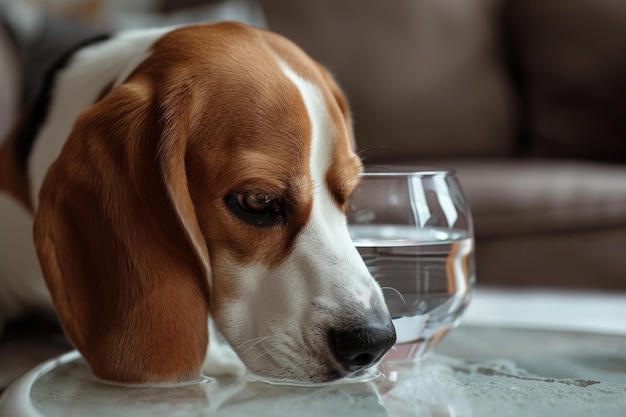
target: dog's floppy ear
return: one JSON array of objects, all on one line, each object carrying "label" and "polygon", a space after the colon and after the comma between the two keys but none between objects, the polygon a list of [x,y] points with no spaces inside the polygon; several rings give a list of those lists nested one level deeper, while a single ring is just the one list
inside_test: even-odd
[{"label": "dog's floppy ear", "polygon": [[150,82],[139,80],[116,88],[80,116],[59,157],[49,170],[41,190],[34,228],[35,243],[44,275],[66,333],[89,363],[94,373],[103,379],[126,383],[163,382],[189,380],[199,376],[208,344],[209,275],[208,255],[188,189],[185,168],[189,94],[173,92],[162,98],[155,98]]}]

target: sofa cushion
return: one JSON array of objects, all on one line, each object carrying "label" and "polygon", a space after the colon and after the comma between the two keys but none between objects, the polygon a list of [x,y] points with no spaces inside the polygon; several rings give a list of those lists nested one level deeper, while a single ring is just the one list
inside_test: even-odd
[{"label": "sofa cushion", "polygon": [[510,28],[512,35],[512,48],[525,99],[525,124],[527,128],[527,139],[532,153],[538,156],[590,158],[601,160],[624,160],[626,156],[626,1],[620,0],[509,0],[506,26]]},{"label": "sofa cushion", "polygon": [[626,245],[626,225],[614,227],[582,229],[578,231],[558,232],[547,234],[534,234],[478,238],[476,242],[476,259],[477,283],[483,285],[563,288],[572,289],[589,289],[609,291],[626,291],[626,257],[623,252]]},{"label": "sofa cushion", "polygon": [[513,151],[515,136],[515,105],[508,76],[502,62],[499,50],[499,4],[497,0],[477,1],[437,0],[401,0],[390,2],[375,0],[262,0],[269,28],[283,34],[300,45],[311,55],[330,69],[344,89],[352,106],[357,143],[364,158],[369,161],[413,159],[417,157],[453,155],[507,155]]},{"label": "sofa cushion", "polygon": [[543,160],[530,161],[512,160],[440,162],[444,166],[454,167],[471,207],[477,237],[509,236],[577,231],[594,228],[626,227],[626,166],[584,162]]}]

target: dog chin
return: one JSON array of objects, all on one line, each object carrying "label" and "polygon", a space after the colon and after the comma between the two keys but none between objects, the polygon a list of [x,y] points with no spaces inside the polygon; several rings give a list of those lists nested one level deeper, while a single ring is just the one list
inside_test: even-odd
[{"label": "dog chin", "polygon": [[[244,377],[253,381],[261,381],[277,385],[310,385],[340,383],[344,381],[369,381],[380,375],[376,365],[353,372],[349,372],[344,369],[332,358],[313,357],[305,353],[289,352],[276,358],[268,357],[263,360],[256,358],[245,358],[246,352],[242,352],[245,357],[241,359],[219,332],[212,325],[213,331],[208,353],[204,368],[204,373],[210,376],[233,376]],[[286,355],[297,359],[290,361],[285,359]]]},{"label": "dog chin", "polygon": [[[308,352],[303,352],[294,350],[282,349],[278,352],[268,353],[262,348],[254,354],[252,351],[244,352],[239,352],[240,357],[247,370],[248,376],[253,379],[277,383],[304,384],[328,382],[342,378],[345,374],[339,365],[331,362],[326,362],[318,357],[314,357]],[[267,353],[259,358],[259,352]]]},{"label": "dog chin", "polygon": [[[210,342],[203,370],[209,376],[242,376],[247,375],[250,379],[263,381],[272,383],[294,385],[325,383],[338,380],[349,374],[331,359],[324,364],[325,360],[321,358],[314,358],[309,353],[283,350],[279,352],[271,347],[262,347],[260,342],[256,347],[258,349],[252,349],[245,343],[238,353],[231,347],[237,343],[230,344],[222,333],[218,330],[214,320],[210,318],[209,325]],[[265,349],[266,354],[259,357]],[[288,357],[293,358],[291,361],[286,359]]]}]

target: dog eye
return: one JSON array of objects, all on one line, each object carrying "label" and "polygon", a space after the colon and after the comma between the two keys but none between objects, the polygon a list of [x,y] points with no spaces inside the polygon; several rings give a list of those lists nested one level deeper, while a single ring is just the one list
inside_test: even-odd
[{"label": "dog eye", "polygon": [[250,225],[258,227],[271,227],[280,224],[286,223],[283,206],[282,199],[276,195],[255,191],[253,192],[236,192],[229,195],[224,200],[226,207],[237,217]]},{"label": "dog eye", "polygon": [[267,210],[273,205],[275,201],[275,197],[272,195],[264,193],[237,193],[236,196],[238,204],[244,209],[252,213],[259,213],[263,212]]}]

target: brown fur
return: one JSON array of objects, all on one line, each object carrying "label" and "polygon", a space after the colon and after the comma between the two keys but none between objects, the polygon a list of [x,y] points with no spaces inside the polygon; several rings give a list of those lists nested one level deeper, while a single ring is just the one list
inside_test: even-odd
[{"label": "brown fur", "polygon": [[[80,116],[61,154],[50,169],[40,192],[40,203],[35,222],[35,241],[45,277],[68,336],[101,378],[128,383],[179,381],[198,377],[206,351],[208,313],[219,314],[220,305],[237,296],[237,283],[232,280],[227,259],[243,264],[258,263],[275,268],[285,257],[311,213],[312,185],[309,169],[311,125],[297,88],[285,77],[275,60],[277,56],[322,90],[335,131],[332,168],[326,180],[337,203],[342,207],[355,184],[361,164],[350,148],[353,142],[346,102],[331,78],[297,47],[275,35],[236,24],[191,26],[174,31],[157,40],[150,57],[119,87],[112,90]],[[231,192],[257,190],[279,195],[287,204],[288,224],[259,231],[230,214],[222,201]]]},{"label": "brown fur", "polygon": [[[42,188],[35,226],[35,241],[45,277],[68,336],[89,362],[97,376],[122,382],[176,381],[196,377],[202,364],[207,344],[208,290],[201,265],[164,188],[167,171],[156,163],[160,126],[151,106],[150,87],[137,83],[130,83],[119,88],[81,116],[67,142],[65,149],[51,168]],[[88,243],[95,240],[106,244]]]},{"label": "brown fur", "polygon": [[319,88],[325,99],[328,109],[328,113],[335,129],[335,137],[333,153],[331,164],[326,181],[331,193],[338,205],[344,209],[347,199],[358,183],[358,176],[362,170],[361,160],[353,153],[355,143],[350,112],[347,100],[333,79],[323,67],[309,58],[299,49],[294,45],[277,36],[269,36],[269,43],[282,56],[288,57],[285,62],[297,72],[315,83]]}]

